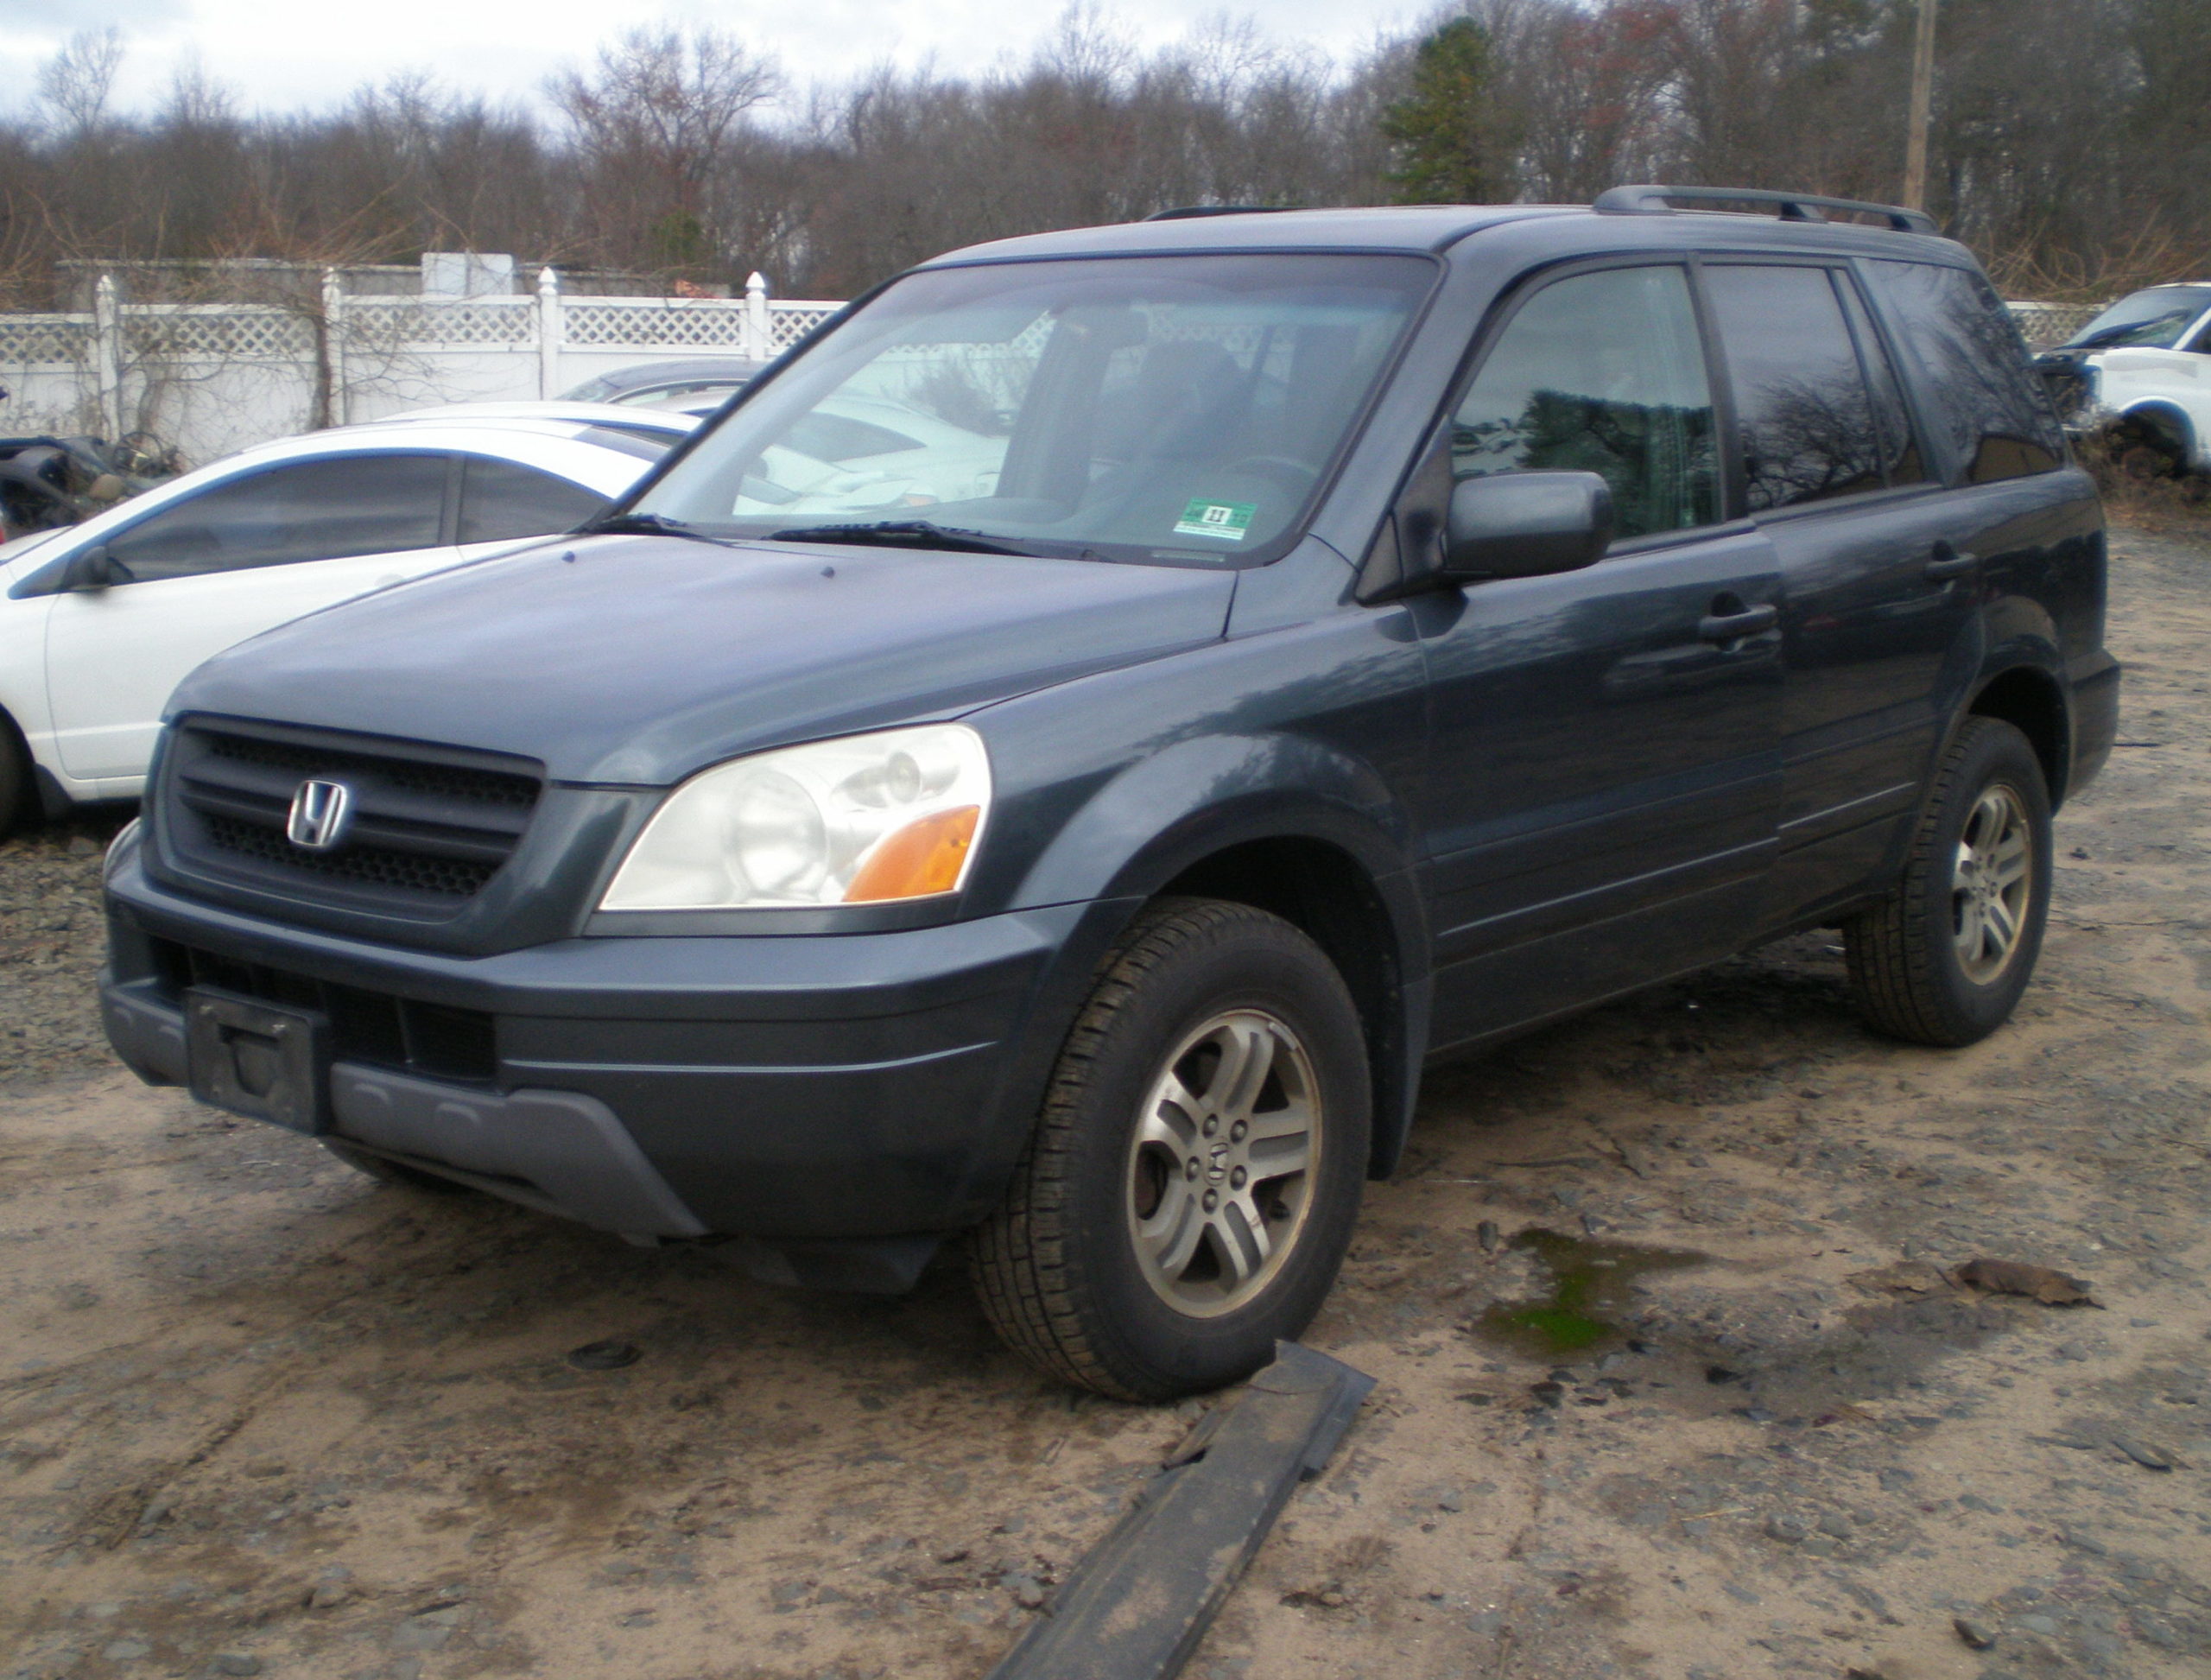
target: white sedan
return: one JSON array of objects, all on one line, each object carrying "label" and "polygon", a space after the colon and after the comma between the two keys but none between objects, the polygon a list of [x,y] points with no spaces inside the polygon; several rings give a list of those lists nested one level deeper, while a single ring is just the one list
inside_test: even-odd
[{"label": "white sedan", "polygon": [[0,546],[0,833],[41,808],[51,815],[73,802],[137,796],[168,694],[180,679],[207,657],[260,631],[355,596],[574,527],[629,488],[679,437],[567,418],[415,418],[323,431],[257,447],[158,486],[83,523]]}]

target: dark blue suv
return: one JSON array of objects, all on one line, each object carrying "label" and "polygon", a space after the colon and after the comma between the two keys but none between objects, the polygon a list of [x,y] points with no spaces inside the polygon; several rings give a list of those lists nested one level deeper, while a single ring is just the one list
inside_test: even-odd
[{"label": "dark blue suv", "polygon": [[960,1234],[990,1316],[1022,1354],[1074,1383],[1148,1399],[1234,1379],[1301,1329],[1332,1284],[1366,1179],[1398,1161],[1423,1066],[1807,927],[1840,925],[1866,1019],[1918,1043],[1965,1044],[2006,1019],[2035,963],[2050,888],[2050,809],[2099,769],[2113,737],[2119,671],[2105,650],[2102,519],[2004,310],[1968,255],[1915,212],[1783,196],[1623,187],[1589,206],[1441,207],[1198,215],[1046,235],[951,254],[879,288],[763,377],[608,518],[531,550],[390,590],[259,637],[203,666],[174,696],[143,822],[111,854],[108,1032],[141,1075],[304,1132],[376,1175],[456,1181],[643,1242],[709,1244],[782,1281],[896,1290]]}]

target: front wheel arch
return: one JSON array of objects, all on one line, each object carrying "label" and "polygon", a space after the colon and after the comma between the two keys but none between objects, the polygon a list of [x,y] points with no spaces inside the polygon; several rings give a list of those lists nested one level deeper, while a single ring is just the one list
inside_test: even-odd
[{"label": "front wheel arch", "polygon": [[2131,437],[2138,437],[2168,453],[2176,472],[2185,473],[2201,465],[2195,427],[2190,416],[2183,410],[2166,403],[2148,403],[2125,410],[2111,424],[2113,441],[2122,443]]}]

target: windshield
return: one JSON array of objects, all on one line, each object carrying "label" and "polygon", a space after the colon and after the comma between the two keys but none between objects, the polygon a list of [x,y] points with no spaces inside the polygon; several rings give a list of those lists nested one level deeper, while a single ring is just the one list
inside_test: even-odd
[{"label": "windshield", "polygon": [[2064,347],[2082,348],[2147,347],[2176,349],[2188,328],[2211,307],[2211,286],[2171,286],[2155,288],[2132,294],[2099,314]]},{"label": "windshield", "polygon": [[1427,258],[1383,255],[1270,254],[1053,261],[928,270],[904,277],[757,391],[644,494],[635,509],[714,535],[832,534],[833,526],[893,525],[916,547],[946,529],[993,540],[1017,552],[1212,565],[1271,557],[1289,536],[1437,270]]}]

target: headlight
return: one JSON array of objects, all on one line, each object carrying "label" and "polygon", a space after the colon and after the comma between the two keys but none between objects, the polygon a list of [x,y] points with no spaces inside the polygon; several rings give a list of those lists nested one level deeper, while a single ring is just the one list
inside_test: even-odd
[{"label": "headlight", "polygon": [[915,898],[950,893],[961,884],[991,802],[990,764],[979,735],[962,725],[933,725],[831,740],[757,754],[700,772],[671,793],[635,842],[599,905],[603,911],[796,908]]}]

